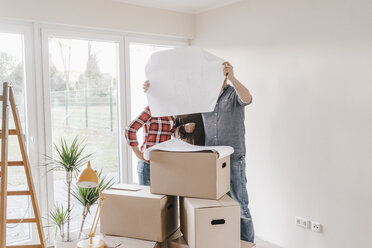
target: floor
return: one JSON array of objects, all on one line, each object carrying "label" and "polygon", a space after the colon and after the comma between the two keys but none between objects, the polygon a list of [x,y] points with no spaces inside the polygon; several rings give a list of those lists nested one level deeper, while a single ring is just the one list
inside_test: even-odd
[{"label": "floor", "polygon": [[283,248],[276,245],[274,245],[268,242],[264,241],[261,239],[257,237],[255,237],[256,248]]}]

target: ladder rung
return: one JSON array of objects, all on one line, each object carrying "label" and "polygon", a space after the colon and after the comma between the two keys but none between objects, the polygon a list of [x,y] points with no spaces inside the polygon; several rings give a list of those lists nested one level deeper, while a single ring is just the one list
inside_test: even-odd
[{"label": "ladder rung", "polygon": [[24,165],[23,161],[8,161],[8,166],[23,166]]},{"label": "ladder rung", "polygon": [[[17,135],[17,133],[16,129],[9,129],[8,131],[8,135]],[[2,130],[0,130],[0,135],[2,134]],[[0,137],[1,139],[1,136]]]},{"label": "ladder rung", "polygon": [[30,191],[26,190],[24,191],[8,191],[7,194],[9,196],[26,195],[30,195]]},{"label": "ladder rung", "polygon": [[14,245],[10,246],[6,246],[6,248],[42,248],[42,246],[40,245]]},{"label": "ladder rung", "polygon": [[36,219],[34,218],[24,218],[26,219],[21,220],[23,219],[7,219],[6,223],[9,224],[25,223],[36,223]]}]

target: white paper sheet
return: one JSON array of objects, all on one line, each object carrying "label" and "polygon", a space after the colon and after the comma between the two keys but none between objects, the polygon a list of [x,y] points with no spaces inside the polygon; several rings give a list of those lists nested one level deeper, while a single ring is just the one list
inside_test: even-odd
[{"label": "white paper sheet", "polygon": [[160,51],[153,54],[146,65],[146,78],[150,81],[150,85],[147,96],[152,116],[156,117],[208,112],[213,111],[224,80],[222,59],[197,47],[186,47],[184,48],[178,48],[170,50]]},{"label": "white paper sheet", "polygon": [[192,145],[183,141],[179,139],[175,138],[151,147],[144,152],[144,158],[147,160],[151,159],[150,158],[150,151],[155,150],[167,151],[174,152],[189,152],[208,151],[218,152],[220,158],[222,158],[232,154],[234,151],[233,147],[227,146],[202,146]]}]

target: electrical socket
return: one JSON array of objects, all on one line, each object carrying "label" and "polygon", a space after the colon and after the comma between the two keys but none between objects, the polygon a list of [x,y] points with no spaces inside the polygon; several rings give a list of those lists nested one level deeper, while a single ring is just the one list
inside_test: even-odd
[{"label": "electrical socket", "polygon": [[322,225],[320,223],[316,222],[311,222],[311,229],[316,232],[322,232]]},{"label": "electrical socket", "polygon": [[295,219],[295,223],[296,225],[304,228],[307,229],[310,227],[309,220],[305,219],[306,218],[298,217],[296,215]]}]

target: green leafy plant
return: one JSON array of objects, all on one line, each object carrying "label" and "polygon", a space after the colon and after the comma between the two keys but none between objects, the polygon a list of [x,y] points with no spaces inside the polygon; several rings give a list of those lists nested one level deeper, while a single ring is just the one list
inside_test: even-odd
[{"label": "green leafy plant", "polygon": [[56,228],[56,234],[58,230],[62,240],[65,238],[64,227],[66,223],[68,220],[68,216],[69,214],[68,209],[64,209],[63,205],[60,206],[57,204],[54,209],[52,209],[49,213],[49,218],[52,223]]},{"label": "green leafy plant", "polygon": [[[76,186],[75,186],[72,193],[73,197],[79,201],[82,205],[83,206],[82,219],[81,225],[78,238],[80,239],[80,238],[82,234],[86,218],[89,213],[90,215],[90,210],[92,206],[96,203],[100,196],[100,191],[96,188],[80,188]],[[111,188],[115,182],[113,178],[109,178],[106,176],[102,174],[102,170],[98,173],[99,183],[99,187],[102,191]]]},{"label": "green leafy plant", "polygon": [[61,138],[59,145],[55,144],[53,145],[57,154],[53,157],[46,156],[48,161],[46,164],[52,168],[49,170],[64,171],[65,173],[65,179],[67,187],[67,228],[66,237],[67,241],[70,241],[70,223],[71,201],[71,186],[72,180],[74,175],[77,175],[82,165],[86,163],[88,159],[92,154],[89,154],[84,156],[83,152],[86,146],[83,141],[81,142],[78,141],[78,137],[76,136],[70,145],[67,142],[64,138]]}]

